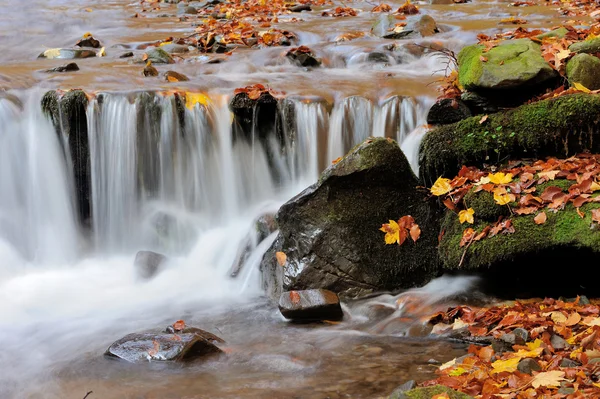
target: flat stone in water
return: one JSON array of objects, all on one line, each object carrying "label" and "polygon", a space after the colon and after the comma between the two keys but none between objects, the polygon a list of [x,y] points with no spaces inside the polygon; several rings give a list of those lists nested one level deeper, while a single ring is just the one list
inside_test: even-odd
[{"label": "flat stone in water", "polygon": [[288,319],[301,321],[320,320],[340,320],[344,317],[337,294],[331,291],[323,289],[310,289],[312,290],[292,291],[282,293],[279,302],[279,309],[284,317]]},{"label": "flat stone in water", "polygon": [[77,49],[59,48],[47,50],[39,55],[38,58],[55,59],[77,59],[94,57],[97,55],[96,51],[84,49]]},{"label": "flat stone in water", "polygon": [[136,333],[130,334],[115,342],[105,351],[105,356],[118,358],[133,363],[148,361],[186,361],[211,354],[223,352],[203,335],[192,332],[189,333],[174,334],[162,333],[158,334],[150,333]]},{"label": "flat stone in water", "polygon": [[45,72],[51,73],[56,72],[63,72],[78,71],[79,69],[78,65],[77,64],[73,62],[74,63],[70,63],[46,70]]}]

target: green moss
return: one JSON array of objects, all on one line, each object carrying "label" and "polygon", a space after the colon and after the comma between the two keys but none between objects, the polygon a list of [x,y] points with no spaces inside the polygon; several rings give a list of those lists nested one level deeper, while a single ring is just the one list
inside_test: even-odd
[{"label": "green moss", "polygon": [[478,81],[482,74],[483,70],[483,63],[473,61],[483,55],[484,45],[473,45],[462,48],[458,55],[458,63],[461,67],[459,69],[459,83],[464,86],[470,82],[474,82]]},{"label": "green moss", "polygon": [[[439,394],[446,393],[452,399],[472,399],[472,397],[466,394],[459,392],[453,390],[447,387],[440,385],[436,385],[436,386],[417,388],[411,390],[397,396],[397,398],[416,399],[430,399],[434,396]],[[389,397],[391,399],[394,397]]]},{"label": "green moss", "polygon": [[578,54],[569,60],[566,66],[566,75],[572,87],[576,82],[591,90],[595,90],[600,89],[600,60],[598,57],[588,54],[581,53],[583,54]]},{"label": "green moss", "polygon": [[59,128],[59,97],[55,89],[50,91],[46,92],[42,98],[41,105],[42,111],[45,116],[51,120],[56,130]]},{"label": "green moss", "polygon": [[430,184],[440,176],[453,177],[463,165],[481,166],[485,163],[501,164],[504,160],[533,157],[540,158],[547,156],[569,156],[585,150],[596,151],[600,150],[600,138],[596,137],[600,120],[600,96],[587,94],[575,94],[525,105],[515,109],[490,115],[485,123],[480,124],[481,117],[468,118],[455,124],[438,127],[427,134],[420,147],[420,170],[422,179],[425,184]]},{"label": "green moss", "polygon": [[563,27],[559,27],[561,28],[556,29],[540,34],[536,36],[537,39],[542,40],[548,38],[560,38],[560,39],[564,38],[569,31],[565,28]]},{"label": "green moss", "polygon": [[476,192],[471,191],[465,195],[464,200],[465,206],[468,208],[473,208],[475,217],[482,220],[493,222],[497,221],[500,216],[506,216],[510,214],[509,208],[506,206],[499,206],[495,201],[492,193],[484,191]]},{"label": "green moss", "polygon": [[588,53],[590,54],[600,52],[600,38],[592,38],[594,39],[582,41],[574,43],[569,47],[569,50],[576,53]]}]

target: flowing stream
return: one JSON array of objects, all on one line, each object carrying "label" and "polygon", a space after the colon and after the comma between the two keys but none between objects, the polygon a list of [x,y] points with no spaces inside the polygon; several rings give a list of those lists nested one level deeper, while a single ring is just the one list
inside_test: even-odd
[{"label": "flowing stream", "polygon": [[[381,39],[366,37],[346,43],[335,38],[351,30],[369,31],[374,18],[369,12],[372,3],[357,2],[353,5],[364,10],[358,17],[322,22],[316,13],[302,16],[307,22],[299,27],[283,18],[284,25],[298,34],[300,44],[310,45],[324,56],[326,68],[313,72],[284,63],[281,49],[240,50],[224,63],[209,63],[201,56],[188,57],[172,67],[191,77],[192,82],[174,85],[141,77],[141,67],[118,58],[121,52],[151,41],[184,34],[191,28],[180,24],[177,5],[160,3],[166,17],[135,17],[142,7],[138,1],[57,0],[22,2],[7,0],[0,7],[0,218],[0,398],[82,398],[91,390],[90,398],[381,398],[408,379],[430,379],[437,364],[464,353],[462,345],[428,339],[423,317],[473,289],[475,280],[444,277],[421,289],[394,296],[387,294],[344,305],[346,320],[338,325],[297,325],[286,323],[275,307],[262,296],[258,266],[275,235],[259,241],[255,227],[258,217],[275,213],[281,204],[317,180],[320,173],[335,159],[371,135],[396,139],[416,172],[419,145],[426,130],[426,113],[436,97],[432,82],[441,76],[445,61],[434,54],[414,54],[404,48],[387,64],[368,63],[369,54],[381,48]],[[159,364],[131,365],[105,359],[102,354],[111,342],[130,332],[161,329],[179,319],[219,335],[227,341],[225,357],[186,365]],[[288,128],[284,152],[272,150],[278,143],[234,136],[228,105],[234,88],[262,81],[286,93]],[[40,106],[43,94],[50,89],[84,87],[90,98],[85,114],[89,144],[90,216],[82,223],[79,219],[73,154],[63,125],[57,130]],[[497,32],[497,19],[524,12],[535,27],[556,20],[555,12],[539,6],[526,11],[502,8],[494,0],[466,4],[419,5],[445,27],[434,40],[455,51],[482,31]],[[78,60],[81,71],[70,74],[48,74],[42,70],[62,64],[61,60],[41,60],[34,58],[47,48],[69,46],[88,30],[105,41],[108,57]],[[138,250],[152,250],[169,255],[167,269],[148,282],[139,280],[132,262]],[[207,94],[209,102],[178,109],[175,90]]]}]

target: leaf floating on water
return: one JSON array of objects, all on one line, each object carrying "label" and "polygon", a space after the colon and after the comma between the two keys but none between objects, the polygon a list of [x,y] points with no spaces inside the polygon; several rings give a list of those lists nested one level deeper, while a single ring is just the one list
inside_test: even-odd
[{"label": "leaf floating on water", "polygon": [[277,261],[280,266],[285,266],[285,265],[287,261],[287,257],[285,253],[280,251],[279,251],[277,252],[276,253],[276,257]]}]

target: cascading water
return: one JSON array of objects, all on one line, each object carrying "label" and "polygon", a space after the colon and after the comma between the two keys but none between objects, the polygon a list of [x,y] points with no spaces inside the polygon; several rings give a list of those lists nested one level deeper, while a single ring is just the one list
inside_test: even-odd
[{"label": "cascading water", "polygon": [[[75,154],[70,154],[68,140],[58,135],[51,121],[40,110],[41,92],[31,91],[13,98],[0,98],[0,192],[0,263],[8,265],[0,270],[0,341],[8,348],[0,353],[0,364],[8,364],[24,351],[37,353],[10,369],[3,367],[0,379],[0,397],[17,397],[29,380],[52,381],[52,365],[73,360],[79,354],[92,350],[97,354],[114,337],[164,322],[165,317],[201,307],[232,306],[260,293],[258,266],[263,254],[275,238],[275,233],[260,242],[256,237],[255,220],[265,213],[275,213],[281,203],[313,182],[332,159],[373,133],[373,126],[387,126],[376,134],[402,138],[407,128],[423,120],[422,116],[404,121],[403,115],[412,113],[408,99],[394,99],[380,107],[361,97],[352,97],[337,104],[330,116],[324,103],[291,98],[295,116],[292,135],[281,152],[274,140],[259,141],[257,137],[233,137],[227,97],[212,94],[210,101],[181,107],[176,96],[145,93],[103,93],[91,98],[86,111],[90,159],[91,203],[90,246],[77,219],[73,168]],[[133,266],[134,253],[143,248],[170,254],[168,268],[148,283],[137,280]],[[240,264],[235,280],[228,276],[236,262]],[[91,349],[86,343],[86,336],[99,337]],[[337,133],[351,134],[344,141]]]}]

